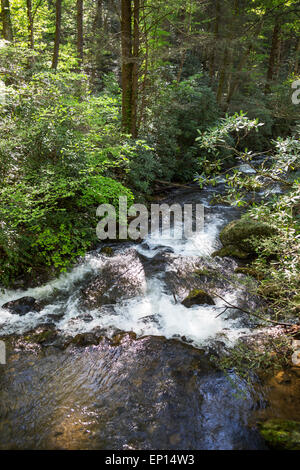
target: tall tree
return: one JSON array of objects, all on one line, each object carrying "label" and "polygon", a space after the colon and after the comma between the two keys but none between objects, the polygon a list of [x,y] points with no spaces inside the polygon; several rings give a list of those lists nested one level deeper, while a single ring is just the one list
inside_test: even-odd
[{"label": "tall tree", "polygon": [[30,49],[34,50],[34,30],[33,17],[32,4],[32,0],[26,0],[27,9],[28,27],[28,42]]},{"label": "tall tree", "polygon": [[13,39],[13,32],[11,19],[10,8],[10,4],[9,0],[1,0],[1,8],[2,26],[2,30],[3,36],[5,40],[12,41]]},{"label": "tall tree", "polygon": [[133,84],[132,80],[133,76],[132,43],[132,4],[131,0],[122,0],[121,5],[121,37],[122,59],[122,123],[123,129],[130,134],[132,127],[132,98]]},{"label": "tall tree", "polygon": [[76,6],[77,12],[77,54],[80,68],[82,67],[83,61],[83,0],[77,0],[77,8]]},{"label": "tall tree", "polygon": [[134,0],[133,7],[134,8],[133,15],[133,21],[134,25],[133,30],[133,57],[132,80],[132,93],[131,116],[131,133],[133,137],[137,137],[138,130],[137,127],[137,116],[138,94],[138,89],[139,67],[139,59],[140,37],[140,30],[139,25],[140,17],[140,0]]},{"label": "tall tree", "polygon": [[56,70],[58,65],[59,51],[60,44],[61,30],[61,25],[62,5],[62,0],[56,0],[56,21],[55,38],[53,56],[52,64],[52,68]]},{"label": "tall tree", "polygon": [[267,73],[267,80],[266,84],[265,91],[266,94],[270,92],[270,86],[273,80],[276,68],[277,61],[279,56],[280,41],[281,25],[281,19],[278,15],[275,19],[274,29],[273,29],[271,49],[270,51],[268,68]]}]

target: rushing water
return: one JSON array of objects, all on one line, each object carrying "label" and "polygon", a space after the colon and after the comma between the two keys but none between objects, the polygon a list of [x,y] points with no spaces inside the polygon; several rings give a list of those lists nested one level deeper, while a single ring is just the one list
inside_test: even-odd
[{"label": "rushing water", "polygon": [[260,404],[246,385],[233,374],[229,377],[216,370],[209,360],[209,348],[214,348],[220,340],[223,345],[230,344],[249,331],[253,325],[238,310],[230,309],[222,315],[226,302],[215,296],[215,306],[201,305],[187,309],[180,302],[199,281],[193,273],[196,269],[209,268],[221,274],[214,289],[234,305],[243,305],[256,300],[250,299],[244,286],[232,287],[228,281],[236,266],[235,261],[214,259],[210,256],[220,245],[218,235],[222,227],[239,216],[239,210],[225,206],[210,206],[211,190],[199,191],[197,188],[175,190],[165,202],[172,203],[202,203],[205,207],[205,230],[186,240],[165,240],[157,233],[153,233],[140,244],[114,244],[111,258],[100,253],[100,249],[88,255],[68,273],[43,286],[23,291],[6,291],[0,299],[0,305],[23,296],[31,296],[45,303],[40,312],[32,312],[20,317],[0,308],[0,322],[1,334],[21,333],[50,322],[62,336],[75,335],[100,328],[108,339],[118,331],[135,332],[137,339],[125,335],[119,344],[104,338],[99,345],[82,348],[69,347],[65,352],[51,346],[37,351],[20,349],[11,353],[7,366],[1,366],[0,448],[42,448],[93,449],[97,448],[136,449],[256,449],[265,447],[256,430],[248,426],[248,417]]},{"label": "rushing water", "polygon": [[[216,306],[198,306],[188,309],[174,299],[174,286],[171,288],[167,281],[171,274],[178,272],[178,268],[189,273],[204,264],[213,266],[217,270],[223,267],[209,257],[219,247],[218,234],[221,228],[239,214],[236,210],[224,206],[210,207],[208,202],[212,194],[208,191],[181,191],[174,192],[168,202],[191,203],[201,203],[206,206],[205,229],[188,239],[165,239],[158,233],[150,234],[142,244],[130,245],[116,245],[113,257],[107,257],[97,251],[89,255],[69,273],[43,286],[23,291],[7,291],[0,299],[0,305],[23,296],[31,296],[46,303],[42,311],[29,313],[21,317],[0,308],[0,327],[4,334],[26,331],[51,320],[64,334],[75,334],[91,330],[98,326],[109,330],[120,329],[126,331],[133,331],[139,335],[160,335],[170,338],[177,336],[184,336],[199,346],[218,334],[225,333],[229,342],[245,332],[244,323],[237,318],[232,319],[218,314],[227,303],[215,297]],[[97,276],[107,280],[106,299],[94,308],[93,304],[86,305],[82,300],[82,290],[89,287]],[[225,299],[233,303],[238,303],[240,291],[228,291],[223,292]],[[182,288],[176,294],[182,299],[190,290],[182,278]],[[123,282],[123,290],[119,287]]]}]

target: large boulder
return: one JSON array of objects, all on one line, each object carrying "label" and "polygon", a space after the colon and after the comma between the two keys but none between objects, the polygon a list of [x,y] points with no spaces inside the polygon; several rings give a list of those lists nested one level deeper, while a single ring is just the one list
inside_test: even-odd
[{"label": "large boulder", "polygon": [[223,245],[222,249],[214,253],[214,256],[232,256],[241,259],[246,259],[250,256],[255,255],[255,250],[252,243],[254,239],[258,239],[271,237],[275,232],[275,228],[263,222],[262,222],[247,218],[243,218],[230,223],[220,232],[220,239]]},{"label": "large boulder", "polygon": [[26,296],[19,299],[5,303],[1,308],[6,309],[10,311],[10,313],[15,314],[22,316],[32,311],[37,312],[41,310],[42,306],[35,298],[31,297],[26,297]]},{"label": "large boulder", "polygon": [[285,420],[277,419],[272,419],[274,420],[269,420],[259,425],[261,434],[270,448],[276,450],[300,450],[300,422],[294,421]]},{"label": "large boulder", "polygon": [[142,294],[145,288],[145,274],[143,266],[135,250],[127,250],[126,252],[108,260],[102,267],[99,274],[82,292],[82,304],[89,309],[99,308],[103,305],[116,304],[118,301],[131,298]]},{"label": "large boulder", "polygon": [[190,308],[195,305],[215,305],[214,301],[209,294],[207,294],[204,290],[198,289],[193,289],[189,294],[182,302],[182,303],[185,307]]}]

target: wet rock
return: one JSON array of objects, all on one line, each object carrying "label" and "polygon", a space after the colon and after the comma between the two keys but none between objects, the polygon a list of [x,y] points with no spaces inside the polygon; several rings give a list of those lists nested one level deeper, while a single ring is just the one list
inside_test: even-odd
[{"label": "wet rock", "polygon": [[31,297],[22,297],[22,298],[12,301],[8,302],[1,306],[4,310],[5,309],[9,310],[12,314],[16,314],[22,316],[32,311],[39,312],[43,307],[35,298]]},{"label": "wet rock", "polygon": [[300,350],[300,340],[293,340],[292,343],[292,349],[295,350]]},{"label": "wet rock", "polygon": [[82,304],[86,307],[91,309],[100,307],[103,305],[114,304],[123,299],[131,298],[141,294],[145,286],[145,275],[143,266],[135,250],[126,250],[128,251],[110,260],[102,267],[101,273],[82,291]]},{"label": "wet rock", "polygon": [[83,346],[96,345],[100,342],[99,341],[101,338],[97,335],[93,333],[82,333],[84,334],[79,334],[74,337],[71,341],[71,343],[77,346]]},{"label": "wet rock", "polygon": [[182,303],[185,307],[189,308],[195,305],[215,305],[215,303],[211,296],[204,291],[205,290],[197,289],[193,289],[189,294],[182,302]]},{"label": "wet rock", "polygon": [[270,448],[276,450],[300,450],[300,422],[277,419],[272,419],[274,420],[269,420],[259,425],[261,435],[265,440]]},{"label": "wet rock", "polygon": [[293,353],[292,358],[292,362],[294,366],[299,367],[300,367],[300,350],[297,350]]},{"label": "wet rock", "polygon": [[41,326],[34,330],[27,333],[23,336],[24,340],[28,342],[33,343],[39,344],[48,343],[55,339],[57,335],[57,333],[54,328],[54,325],[44,325],[46,326]]},{"label": "wet rock", "polygon": [[216,256],[231,256],[242,259],[245,259],[256,254],[252,244],[251,239],[266,238],[272,236],[274,233],[274,228],[265,223],[250,219],[245,218],[231,222],[220,232],[220,239],[224,248],[213,254]]}]

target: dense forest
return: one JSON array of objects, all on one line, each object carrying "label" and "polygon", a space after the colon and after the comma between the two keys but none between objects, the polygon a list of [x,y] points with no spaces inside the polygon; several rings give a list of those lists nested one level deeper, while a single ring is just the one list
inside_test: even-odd
[{"label": "dense forest", "polygon": [[[229,216],[217,234],[223,246],[216,245],[208,254],[223,267],[219,283],[244,283],[248,291],[259,298],[258,305],[237,305],[237,301],[225,300],[224,309],[236,308],[265,326],[287,328],[299,337],[300,282],[300,3],[296,0],[1,0],[0,21],[0,286],[6,300],[14,300],[22,295],[7,295],[14,289],[36,288],[67,274],[100,245],[96,233],[98,205],[110,203],[118,210],[119,196],[126,196],[130,204],[141,203],[147,206],[176,191],[192,188],[194,192],[211,196],[209,206],[237,211],[238,221]],[[293,352],[281,338],[276,347],[266,346],[263,363],[259,352],[249,356],[243,345],[233,358],[243,371],[274,366],[286,367]],[[214,298],[224,300],[225,294],[214,285],[215,267],[203,266],[194,273]],[[218,367],[224,370],[232,368],[231,358],[226,356],[217,359]],[[110,293],[117,278],[122,291],[122,278],[114,270],[107,288]],[[228,279],[227,260],[234,260],[234,281]],[[189,299],[200,296],[199,286],[193,283]],[[170,294],[178,309],[180,295],[175,288]],[[110,258],[115,249],[112,243],[102,251]],[[299,368],[300,362],[298,348],[294,354],[293,365]],[[277,362],[272,355],[275,347],[280,357]],[[47,441],[46,448],[56,447]]]},{"label": "dense forest", "polygon": [[292,84],[297,78],[300,69],[299,6],[296,1],[176,1],[76,1],[21,1],[3,0],[1,4],[2,34],[0,65],[2,89],[0,154],[1,158],[1,282],[7,285],[35,267],[52,266],[61,269],[87,250],[95,241],[95,208],[100,202],[113,201],[121,194],[135,194],[136,198],[150,195],[155,179],[182,182],[191,181],[206,168],[204,154],[195,141],[199,134],[219,122],[222,117],[244,111],[250,119],[257,119],[265,125],[256,133],[250,133],[242,145],[254,151],[268,151],[277,137],[285,138],[295,132],[300,108],[292,103]]}]

